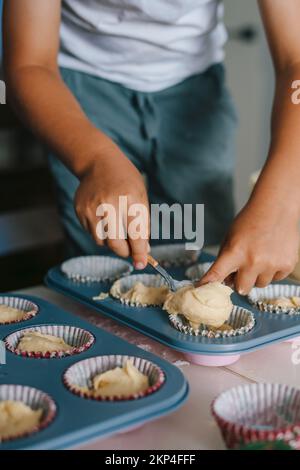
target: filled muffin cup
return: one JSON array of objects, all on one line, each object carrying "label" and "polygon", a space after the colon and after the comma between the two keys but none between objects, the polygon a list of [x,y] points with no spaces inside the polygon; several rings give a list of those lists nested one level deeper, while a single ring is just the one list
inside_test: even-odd
[{"label": "filled muffin cup", "polygon": [[150,274],[139,274],[135,275],[126,276],[114,282],[110,290],[110,295],[114,298],[118,300],[122,303],[126,305],[137,307],[159,306],[162,304],[145,304],[128,300],[124,296],[135,284],[140,282],[147,287],[157,287],[157,288],[165,286],[168,287],[165,281],[160,275]]},{"label": "filled muffin cup", "polygon": [[87,283],[111,281],[111,282],[121,277],[129,274],[133,269],[130,263],[121,259],[107,256],[80,256],[82,257],[73,258],[66,261],[61,265],[61,271],[65,274],[67,278],[75,282],[82,283]]},{"label": "filled muffin cup", "polygon": [[174,267],[187,266],[197,262],[201,249],[190,250],[186,250],[184,242],[179,244],[158,245],[151,247],[151,255],[158,261],[160,265],[166,268]]},{"label": "filled muffin cup", "polygon": [[203,263],[199,263],[194,265],[190,267],[186,270],[185,274],[187,278],[193,281],[196,281],[202,278],[207,272],[209,270],[213,263],[211,262],[207,262]]},{"label": "filled muffin cup", "polygon": [[249,302],[256,308],[261,311],[270,313],[281,314],[281,313],[289,315],[300,315],[300,306],[295,308],[287,307],[283,307],[267,302],[266,304],[265,300],[269,300],[276,299],[283,297],[289,298],[294,297],[300,297],[300,285],[278,284],[271,284],[266,287],[262,288],[258,288],[256,287],[251,290],[248,296]]},{"label": "filled muffin cup", "polygon": [[212,404],[212,413],[218,424],[225,442],[228,448],[236,448],[243,445],[259,441],[270,441],[281,440],[287,443],[294,449],[300,449],[300,390],[283,384],[260,383],[256,384],[249,384],[235,387],[222,393],[216,398]]},{"label": "filled muffin cup", "polygon": [[0,402],[5,401],[14,401],[21,402],[28,406],[34,410],[43,410],[39,424],[34,428],[25,432],[0,438],[0,448],[2,443],[13,440],[23,438],[38,432],[49,426],[56,416],[57,408],[53,399],[46,393],[38,389],[27,386],[19,385],[4,384],[0,386]]},{"label": "filled muffin cup", "polygon": [[[106,356],[99,356],[83,360],[74,364],[66,370],[63,377],[63,381],[67,389],[74,394],[82,398],[91,399],[98,401],[120,401],[140,399],[152,394],[159,390],[165,381],[165,376],[161,368],[149,361],[139,357],[128,356],[124,355],[108,355]],[[127,361],[131,361],[134,366],[143,374],[147,376],[149,380],[149,386],[146,390],[129,396],[125,395],[113,396],[103,396],[95,395],[92,389],[92,381],[95,376],[116,368],[124,366]]]},{"label": "filled muffin cup", "polygon": [[255,324],[255,319],[253,314],[248,310],[238,306],[234,306],[228,320],[219,328],[203,324],[200,325],[198,329],[194,329],[183,315],[179,315],[169,314],[169,320],[173,327],[174,327],[183,334],[211,338],[221,338],[232,337],[246,334],[247,333],[252,330]]},{"label": "filled muffin cup", "polygon": [[[43,358],[47,359],[58,358],[75,355],[83,352],[89,349],[93,344],[95,340],[94,336],[88,331],[77,327],[62,325],[42,325],[19,330],[7,336],[4,341],[7,350],[19,356],[39,359]],[[29,351],[21,351],[18,347],[19,342],[24,335],[30,332],[36,332],[47,335],[51,335],[62,339],[71,346],[69,350],[63,350],[43,352]]]},{"label": "filled muffin cup", "polygon": [[22,318],[15,320],[1,322],[1,315],[0,318],[0,326],[28,321],[37,315],[39,311],[39,307],[33,302],[27,299],[23,298],[16,297],[10,296],[0,296],[0,305],[2,305],[19,310],[20,311],[25,313]]}]

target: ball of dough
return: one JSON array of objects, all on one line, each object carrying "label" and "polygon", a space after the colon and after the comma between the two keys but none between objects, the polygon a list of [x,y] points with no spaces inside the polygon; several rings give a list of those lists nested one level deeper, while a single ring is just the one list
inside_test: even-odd
[{"label": "ball of dough", "polygon": [[38,426],[41,419],[43,413],[42,409],[36,410],[32,409],[23,402],[17,401],[8,400],[0,402],[0,440],[6,438],[17,436],[26,432],[30,432],[34,430]]},{"label": "ball of dough", "polygon": [[216,328],[221,326],[229,319],[233,305],[230,296],[233,291],[231,288],[218,282],[213,282],[199,287],[189,286],[183,288],[169,294],[163,307],[169,314],[181,314],[186,318],[194,329],[198,329],[201,323]]}]

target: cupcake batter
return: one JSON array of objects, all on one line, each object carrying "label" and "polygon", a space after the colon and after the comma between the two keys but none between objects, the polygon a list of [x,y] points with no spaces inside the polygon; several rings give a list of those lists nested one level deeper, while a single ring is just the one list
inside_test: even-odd
[{"label": "cupcake batter", "polygon": [[24,334],[21,338],[17,346],[17,349],[23,352],[31,352],[42,353],[53,352],[66,351],[71,349],[74,347],[64,342],[63,339],[52,335],[44,334],[35,331],[31,331]]},{"label": "cupcake batter", "polygon": [[162,306],[166,299],[170,289],[166,286],[155,287],[147,286],[140,282],[136,282],[131,289],[124,293],[121,293],[120,286],[120,281],[118,281],[111,287],[111,295],[125,301],[129,303],[146,306],[150,306],[153,305],[158,306]]},{"label": "cupcake batter", "polygon": [[263,301],[265,304],[272,305],[282,308],[296,308],[300,307],[300,297],[292,296],[294,297],[281,297],[270,299],[264,299]]},{"label": "cupcake batter", "polygon": [[39,424],[42,414],[42,409],[34,410],[22,402],[16,401],[12,401],[8,400],[0,402],[0,443],[2,439],[17,436],[24,433],[34,431]]},{"label": "cupcake batter", "polygon": [[169,293],[163,307],[169,314],[181,314],[187,319],[192,327],[197,330],[201,323],[216,328],[221,326],[229,319],[233,305],[230,298],[231,293],[233,292],[231,288],[218,282],[213,282],[199,287],[188,286],[178,290],[179,291]]},{"label": "cupcake batter", "polygon": [[23,319],[24,317],[26,312],[6,305],[1,304],[0,307],[0,324],[2,324],[10,322],[19,321]]},{"label": "cupcake batter", "polygon": [[149,386],[149,380],[147,376],[143,374],[133,365],[131,361],[127,361],[122,368],[118,367],[98,375],[93,378],[93,392],[95,396],[109,397],[120,396],[130,396],[145,391]]}]

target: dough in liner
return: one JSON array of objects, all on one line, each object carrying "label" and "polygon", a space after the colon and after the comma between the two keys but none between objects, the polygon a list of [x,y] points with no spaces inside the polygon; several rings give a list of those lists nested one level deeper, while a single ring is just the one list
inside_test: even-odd
[{"label": "dough in liner", "polygon": [[120,298],[134,304],[148,306],[154,305],[155,306],[162,306],[169,292],[169,288],[166,286],[154,287],[150,286],[146,286],[140,282],[135,283],[131,289],[124,293],[120,292],[120,286],[117,281],[113,286],[111,290],[111,294],[116,297]]},{"label": "dough in liner", "polygon": [[212,282],[199,287],[189,286],[184,287],[175,292],[170,292],[168,295],[163,307],[169,314],[181,314],[187,319],[192,327],[196,330],[203,324],[216,328],[221,326],[229,319],[233,305],[230,296],[233,291],[231,288],[218,282]]},{"label": "dough in liner", "polygon": [[34,431],[39,424],[42,416],[42,409],[34,410],[22,402],[18,401],[7,400],[0,402],[0,439],[12,437],[17,436],[21,434],[29,432]]},{"label": "dough in liner", "polygon": [[36,331],[32,331],[26,333],[21,337],[17,346],[17,349],[23,352],[29,352],[42,353],[53,352],[66,351],[71,350],[74,346],[69,345],[61,338],[52,335],[44,334],[40,333]]},{"label": "dough in liner", "polygon": [[108,397],[121,396],[127,397],[133,395],[143,392],[149,388],[149,380],[147,376],[143,374],[133,365],[131,361],[127,361],[122,368],[120,366],[95,376],[92,381],[93,385],[92,391],[94,396]]},{"label": "dough in liner", "polygon": [[6,305],[2,304],[0,306],[0,324],[2,323],[6,323],[10,322],[19,321],[23,319],[26,313],[26,312]]}]

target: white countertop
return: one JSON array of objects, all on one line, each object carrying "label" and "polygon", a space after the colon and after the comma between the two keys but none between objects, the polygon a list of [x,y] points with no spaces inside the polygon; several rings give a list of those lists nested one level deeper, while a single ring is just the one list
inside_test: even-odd
[{"label": "white countertop", "polygon": [[[181,366],[183,372],[189,382],[191,391],[189,399],[182,408],[170,415],[148,424],[138,430],[116,436],[103,440],[99,440],[77,448],[84,449],[125,450],[132,450],[201,449],[225,449],[217,426],[210,412],[210,406],[213,399],[222,391],[240,384],[252,382],[279,382],[300,387],[300,344],[298,355],[297,350],[292,348],[292,343],[281,343],[243,356],[238,362],[231,366],[216,368],[211,368],[188,364]],[[128,328],[121,326],[88,308],[42,286],[21,291],[19,293],[38,296],[55,304],[113,333],[174,363],[179,360],[184,360],[182,355]],[[292,354],[297,355],[299,365],[293,364],[292,359]]]}]

